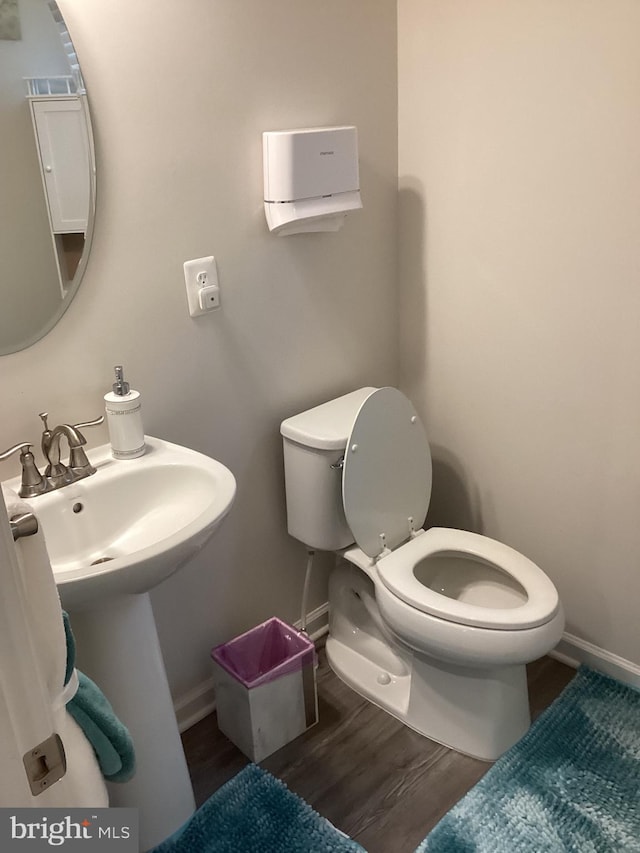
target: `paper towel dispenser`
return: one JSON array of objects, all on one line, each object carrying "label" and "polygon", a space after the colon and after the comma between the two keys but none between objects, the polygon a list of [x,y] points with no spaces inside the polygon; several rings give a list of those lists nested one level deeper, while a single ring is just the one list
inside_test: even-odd
[{"label": "paper towel dispenser", "polygon": [[336,231],[340,229],[348,212],[362,208],[359,181],[357,131],[355,126],[339,126],[264,132],[263,137],[264,201],[265,214],[270,231],[282,235],[323,231]]}]

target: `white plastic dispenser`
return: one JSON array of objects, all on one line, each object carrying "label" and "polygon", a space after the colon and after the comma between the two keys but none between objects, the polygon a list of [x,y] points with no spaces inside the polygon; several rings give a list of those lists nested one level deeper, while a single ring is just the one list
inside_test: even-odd
[{"label": "white plastic dispenser", "polygon": [[141,396],[139,392],[130,389],[129,383],[124,380],[122,365],[115,366],[115,381],[110,392],[104,396],[108,428],[113,457],[117,459],[131,459],[139,457],[145,453],[145,446],[141,407]]},{"label": "white plastic dispenser", "polygon": [[362,208],[359,179],[357,131],[356,126],[340,126],[263,132],[264,199],[265,214],[270,231],[281,235],[340,230],[347,213]]}]

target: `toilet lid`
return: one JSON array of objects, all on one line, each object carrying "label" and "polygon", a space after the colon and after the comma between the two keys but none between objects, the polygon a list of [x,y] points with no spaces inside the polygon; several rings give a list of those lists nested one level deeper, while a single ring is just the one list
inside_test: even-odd
[{"label": "toilet lid", "polygon": [[342,485],[344,510],[347,522],[359,547],[371,558],[379,556],[385,547],[392,550],[408,539],[412,530],[421,528],[429,505],[432,481],[432,468],[428,440],[423,426],[411,402],[397,388],[385,387],[372,392],[362,404],[355,418],[345,451]]}]

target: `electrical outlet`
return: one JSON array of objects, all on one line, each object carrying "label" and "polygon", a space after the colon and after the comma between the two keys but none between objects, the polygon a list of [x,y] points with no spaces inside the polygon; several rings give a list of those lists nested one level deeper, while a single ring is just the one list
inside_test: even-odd
[{"label": "electrical outlet", "polygon": [[213,255],[203,258],[191,260],[184,263],[184,273],[188,302],[189,312],[192,317],[198,316],[220,307],[220,295],[216,263]]}]

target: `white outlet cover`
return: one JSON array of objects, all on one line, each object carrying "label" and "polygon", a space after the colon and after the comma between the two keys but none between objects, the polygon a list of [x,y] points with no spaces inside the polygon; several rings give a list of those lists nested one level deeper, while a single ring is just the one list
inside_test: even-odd
[{"label": "white outlet cover", "polygon": [[218,279],[217,268],[214,255],[206,257],[187,261],[184,264],[184,275],[188,301],[189,313],[193,317],[208,313],[216,308],[201,308],[200,292],[204,286],[218,286]]}]

